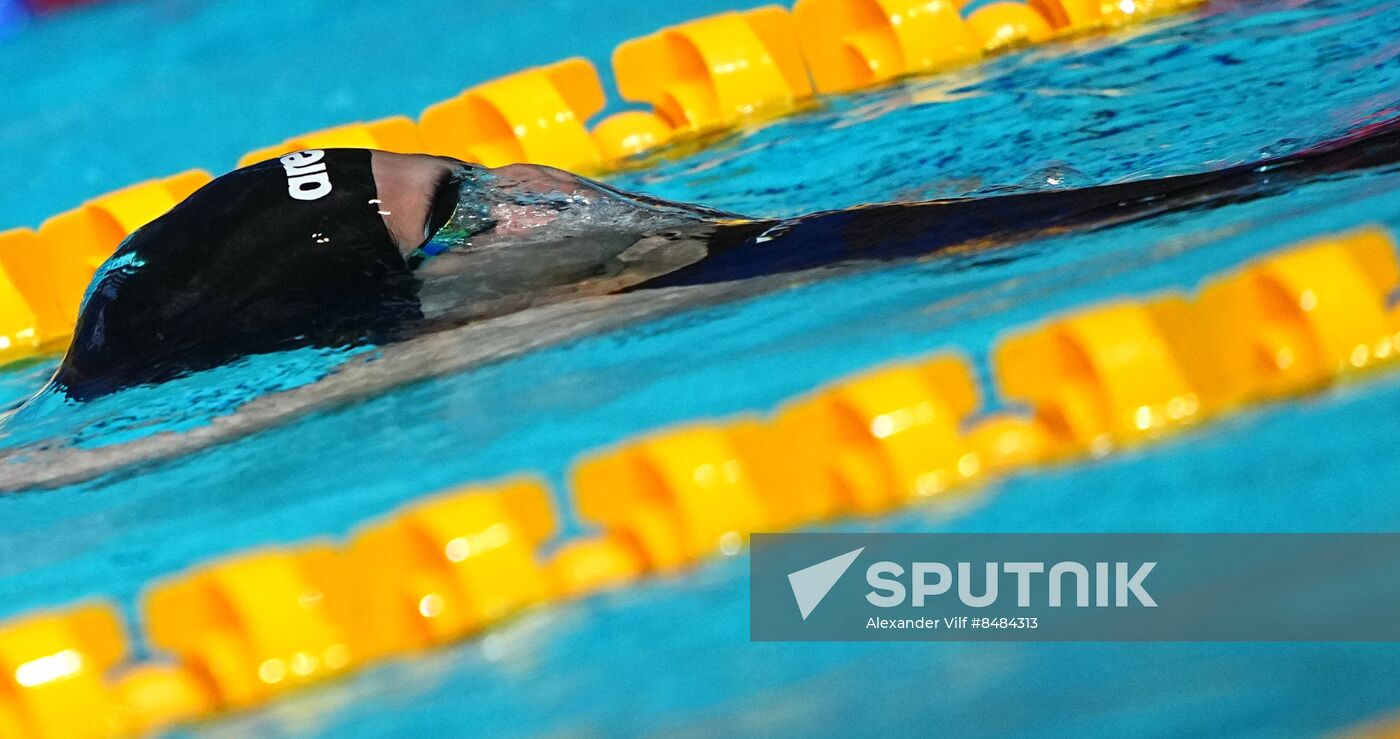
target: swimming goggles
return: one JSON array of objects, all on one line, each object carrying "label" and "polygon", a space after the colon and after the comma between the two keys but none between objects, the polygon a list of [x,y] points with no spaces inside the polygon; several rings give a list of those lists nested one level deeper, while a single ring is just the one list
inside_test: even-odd
[{"label": "swimming goggles", "polygon": [[429,233],[425,242],[408,256],[407,263],[411,270],[417,269],[431,259],[449,251],[463,251],[471,248],[471,239],[494,228],[498,223],[491,215],[491,202],[488,181],[491,175],[482,168],[471,165],[465,165],[446,176],[435,192],[433,204],[425,231]]}]

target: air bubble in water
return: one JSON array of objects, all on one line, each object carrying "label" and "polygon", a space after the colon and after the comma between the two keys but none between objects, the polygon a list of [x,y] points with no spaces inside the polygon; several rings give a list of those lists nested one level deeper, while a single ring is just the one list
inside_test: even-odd
[{"label": "air bubble in water", "polygon": [[1019,183],[1020,187],[1034,190],[1057,189],[1073,189],[1093,186],[1097,183],[1090,177],[1070,166],[1063,164],[1054,164],[1037,171],[1026,177]]}]

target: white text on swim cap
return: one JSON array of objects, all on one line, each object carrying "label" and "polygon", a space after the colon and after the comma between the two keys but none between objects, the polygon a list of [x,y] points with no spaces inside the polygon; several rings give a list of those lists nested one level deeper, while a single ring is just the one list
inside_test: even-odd
[{"label": "white text on swim cap", "polygon": [[321,150],[307,150],[283,156],[279,159],[288,176],[288,192],[292,198],[307,201],[320,199],[331,192],[332,187],[325,165],[322,161],[325,152]]}]

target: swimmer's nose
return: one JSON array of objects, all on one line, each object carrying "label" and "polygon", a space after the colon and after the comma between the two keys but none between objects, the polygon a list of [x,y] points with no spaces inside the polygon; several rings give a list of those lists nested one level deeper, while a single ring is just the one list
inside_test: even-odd
[{"label": "swimmer's nose", "polygon": [[449,183],[452,173],[463,164],[457,160],[427,155],[408,155],[376,151],[371,154],[372,169],[377,190],[377,205],[389,232],[401,252],[407,256],[422,245],[435,229],[433,222],[436,210],[441,210],[439,201],[455,204],[456,193]]}]

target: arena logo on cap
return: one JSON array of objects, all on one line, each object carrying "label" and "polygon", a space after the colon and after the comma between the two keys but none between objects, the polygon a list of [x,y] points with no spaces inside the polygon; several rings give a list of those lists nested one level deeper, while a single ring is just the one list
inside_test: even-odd
[{"label": "arena logo on cap", "polygon": [[306,150],[283,156],[279,160],[288,176],[288,192],[292,198],[305,201],[319,200],[333,190],[323,159],[326,153],[322,150]]}]

